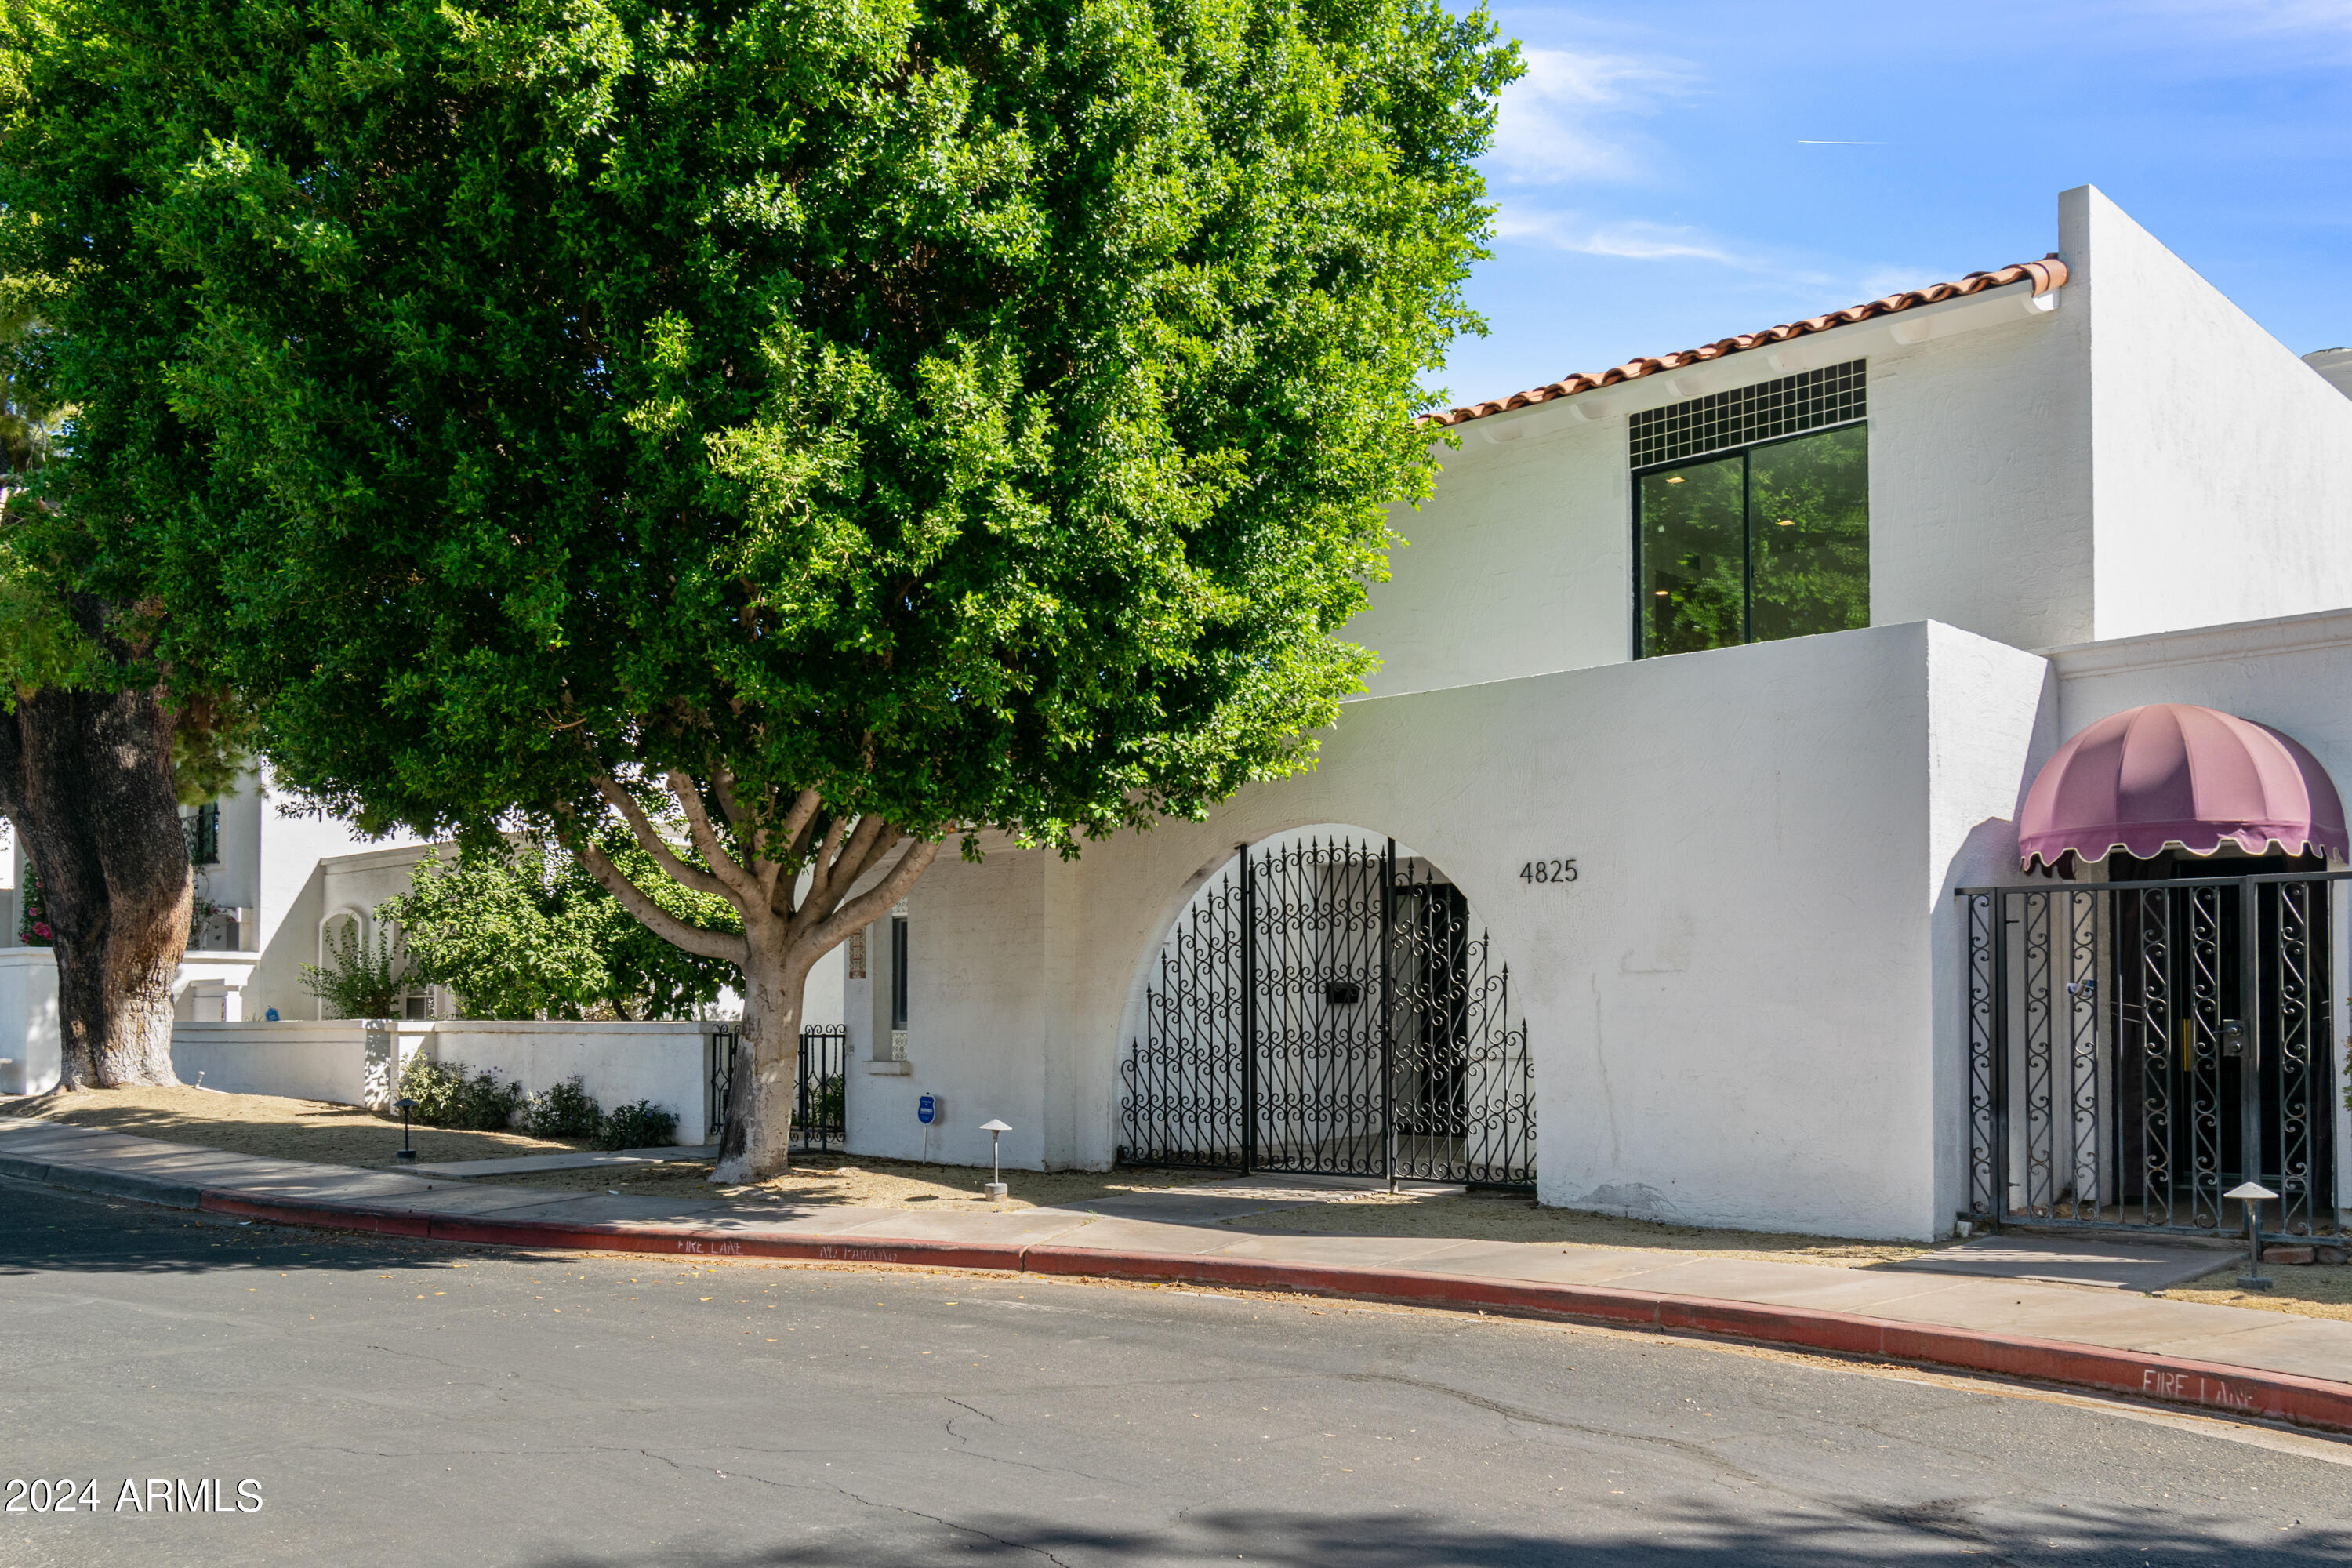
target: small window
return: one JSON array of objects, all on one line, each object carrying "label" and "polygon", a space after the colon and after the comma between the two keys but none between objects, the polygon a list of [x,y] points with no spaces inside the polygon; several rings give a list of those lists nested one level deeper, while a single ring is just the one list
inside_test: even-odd
[{"label": "small window", "polygon": [[1637,657],[1650,657],[1864,627],[1870,624],[1867,427],[1858,423],[1642,472],[1635,477],[1637,546]]},{"label": "small window", "polygon": [[215,865],[219,862],[219,806],[215,801],[196,806],[191,815],[182,819],[191,864],[199,868]]},{"label": "small window", "polygon": [[907,918],[894,916],[891,921],[891,1029],[902,1030],[908,1027],[908,921]]}]

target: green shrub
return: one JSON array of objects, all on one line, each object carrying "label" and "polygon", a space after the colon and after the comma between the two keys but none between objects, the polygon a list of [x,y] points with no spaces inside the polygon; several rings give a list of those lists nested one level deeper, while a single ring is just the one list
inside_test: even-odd
[{"label": "green shrub", "polygon": [[521,1085],[501,1082],[494,1071],[471,1072],[464,1064],[434,1061],[421,1052],[411,1058],[400,1081],[400,1095],[413,1100],[412,1120],[427,1126],[472,1131],[505,1131],[529,1103]]},{"label": "green shrub", "polygon": [[585,1090],[582,1077],[576,1075],[530,1098],[528,1119],[530,1132],[542,1138],[596,1138],[604,1117],[597,1100]]},{"label": "green shrub", "polygon": [[643,1100],[635,1103],[615,1108],[604,1119],[597,1140],[599,1147],[609,1150],[646,1147],[665,1147],[676,1144],[678,1121],[673,1112]]},{"label": "green shrub", "polygon": [[328,965],[303,965],[300,984],[322,1002],[329,1016],[348,1020],[397,1017],[411,978],[388,928],[379,922],[373,945],[362,940],[356,921],[341,921],[324,942]]}]

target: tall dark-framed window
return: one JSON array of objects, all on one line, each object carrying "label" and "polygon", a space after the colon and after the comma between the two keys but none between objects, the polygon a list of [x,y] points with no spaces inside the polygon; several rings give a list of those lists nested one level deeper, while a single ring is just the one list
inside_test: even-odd
[{"label": "tall dark-framed window", "polygon": [[1866,363],[1856,362],[1636,415],[1631,423],[1635,534],[1635,657],[1651,657],[1867,626],[1870,623]]},{"label": "tall dark-framed window", "polygon": [[908,1018],[908,920],[902,916],[894,916],[891,921],[890,942],[891,963],[891,1027],[895,1030],[906,1029]]},{"label": "tall dark-framed window", "polygon": [[219,860],[219,807],[217,802],[208,802],[196,807],[192,816],[182,820],[192,866],[204,867],[217,864]]}]

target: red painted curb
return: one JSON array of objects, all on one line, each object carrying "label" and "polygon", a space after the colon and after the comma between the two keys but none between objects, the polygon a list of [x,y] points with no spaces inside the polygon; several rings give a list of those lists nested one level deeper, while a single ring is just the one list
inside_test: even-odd
[{"label": "red painted curb", "polygon": [[1549,1284],[1335,1265],[1297,1266],[1256,1259],[1034,1247],[1025,1255],[1027,1271],[1294,1289],[1460,1307],[1489,1307],[1832,1352],[2103,1390],[2209,1411],[2352,1433],[2352,1384],[2063,1342],[1806,1309],[1570,1284]]},{"label": "red painted curb", "polygon": [[713,1227],[593,1226],[429,1215],[332,1204],[270,1202],[211,1188],[199,1194],[202,1210],[288,1223],[455,1242],[662,1253],[681,1256],[921,1266],[1270,1289],[1570,1318],[1843,1353],[2102,1390],[2212,1412],[2352,1433],[2352,1384],[2070,1342],[1808,1309],[1571,1284],[1555,1284],[1342,1265],[1294,1264],[1263,1259],[1004,1243],[739,1235]]}]

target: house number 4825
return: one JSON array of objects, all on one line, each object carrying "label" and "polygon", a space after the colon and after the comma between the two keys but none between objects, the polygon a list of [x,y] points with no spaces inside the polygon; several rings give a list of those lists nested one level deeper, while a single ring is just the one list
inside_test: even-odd
[{"label": "house number 4825", "polygon": [[1534,859],[1525,864],[1519,874],[1522,879],[1531,885],[1568,883],[1577,881],[1579,875],[1576,859],[1570,858]]}]

